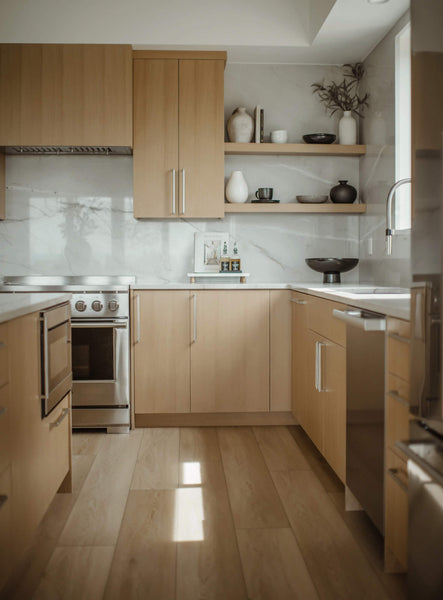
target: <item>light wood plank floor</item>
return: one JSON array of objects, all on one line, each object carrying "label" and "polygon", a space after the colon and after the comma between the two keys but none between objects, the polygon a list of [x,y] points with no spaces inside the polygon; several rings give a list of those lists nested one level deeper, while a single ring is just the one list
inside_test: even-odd
[{"label": "light wood plank floor", "polygon": [[299,427],[139,429],[125,435],[106,435],[99,433],[73,433],[73,494],[57,494],[43,521],[32,545],[14,579],[1,596],[2,600],[102,599],[191,600],[274,600],[347,599],[402,600],[405,596],[405,577],[383,573],[382,539],[363,512],[345,512],[343,486],[304,433]]}]

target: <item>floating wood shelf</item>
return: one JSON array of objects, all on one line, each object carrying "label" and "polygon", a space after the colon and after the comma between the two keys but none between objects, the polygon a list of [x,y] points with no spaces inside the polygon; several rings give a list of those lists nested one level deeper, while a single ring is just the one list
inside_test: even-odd
[{"label": "floating wood shelf", "polygon": [[225,203],[224,208],[225,213],[304,213],[347,214],[366,213],[366,204],[336,204],[332,203],[314,204],[290,203],[274,203],[264,204],[255,203],[233,204]]},{"label": "floating wood shelf", "polygon": [[259,144],[253,143],[224,143],[225,155],[291,155],[334,156],[363,156],[366,152],[366,145],[361,145],[320,144],[290,143],[285,144],[263,143]]}]

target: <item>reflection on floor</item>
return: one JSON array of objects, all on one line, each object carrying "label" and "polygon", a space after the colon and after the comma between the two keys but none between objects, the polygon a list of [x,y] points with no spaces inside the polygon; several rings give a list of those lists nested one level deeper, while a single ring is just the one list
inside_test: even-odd
[{"label": "reflection on floor", "polygon": [[237,599],[364,599],[404,598],[404,577],[384,574],[382,570],[382,539],[364,513],[345,513],[343,486],[299,427],[140,429],[126,435],[108,435],[100,433],[74,433],[73,442],[74,493],[56,496],[40,528],[34,543],[13,585],[6,592],[8,599],[129,599],[138,598],[158,600]]}]

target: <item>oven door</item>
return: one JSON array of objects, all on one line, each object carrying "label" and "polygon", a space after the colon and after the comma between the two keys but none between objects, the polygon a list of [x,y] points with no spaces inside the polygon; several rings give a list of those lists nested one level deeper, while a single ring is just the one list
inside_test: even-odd
[{"label": "oven door", "polygon": [[72,354],[73,388],[72,406],[93,408],[106,407],[129,407],[129,326],[127,318],[116,320],[72,320]]},{"label": "oven door", "polygon": [[61,306],[45,311],[41,315],[41,354],[42,376],[42,417],[47,416],[67,394],[71,389],[71,338],[70,315],[70,305],[68,303]]}]

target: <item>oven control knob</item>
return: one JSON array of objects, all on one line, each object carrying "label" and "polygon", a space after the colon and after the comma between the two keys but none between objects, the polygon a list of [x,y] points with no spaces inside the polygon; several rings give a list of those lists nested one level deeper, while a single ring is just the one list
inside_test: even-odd
[{"label": "oven control knob", "polygon": [[97,312],[101,311],[103,308],[103,304],[98,300],[96,300],[92,302],[92,309]]},{"label": "oven control knob", "polygon": [[80,312],[84,312],[85,311],[87,307],[86,303],[82,300],[80,300],[75,303],[75,309]]},{"label": "oven control knob", "polygon": [[117,311],[119,307],[119,302],[118,304],[117,300],[110,300],[108,304],[108,306],[109,310],[113,312]]}]

